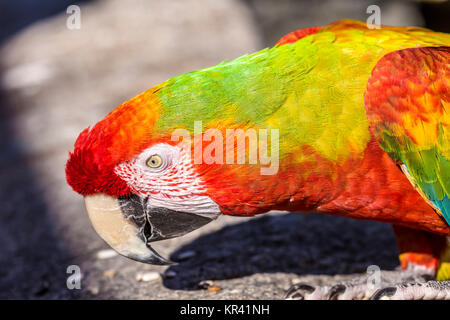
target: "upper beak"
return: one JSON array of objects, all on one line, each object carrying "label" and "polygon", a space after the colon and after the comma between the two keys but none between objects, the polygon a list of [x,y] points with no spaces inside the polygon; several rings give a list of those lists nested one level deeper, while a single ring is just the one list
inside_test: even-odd
[{"label": "upper beak", "polygon": [[183,235],[200,227],[210,222],[214,219],[190,213],[175,211],[165,208],[147,206],[147,201],[135,195],[129,197],[119,198],[112,197],[104,194],[93,194],[95,195],[85,196],[85,203],[91,221],[96,232],[115,250],[120,254],[134,260],[146,263],[160,265],[168,265],[174,263],[160,256],[149,244],[149,242],[177,237]]}]

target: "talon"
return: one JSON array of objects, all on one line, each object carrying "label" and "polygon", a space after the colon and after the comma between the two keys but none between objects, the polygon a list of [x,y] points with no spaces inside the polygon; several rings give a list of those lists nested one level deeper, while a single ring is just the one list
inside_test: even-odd
[{"label": "talon", "polygon": [[371,300],[381,300],[384,296],[391,297],[397,292],[397,288],[393,287],[385,287],[387,288],[380,289],[375,292],[370,299]]},{"label": "talon", "polygon": [[284,296],[284,299],[289,299],[304,300],[304,295],[300,292],[298,291],[304,291],[308,293],[310,293],[314,292],[315,288],[307,284],[303,283],[299,283],[291,286],[288,290]]},{"label": "talon", "polygon": [[345,286],[342,284],[335,284],[337,285],[332,286],[329,293],[328,298],[328,300],[337,300],[337,298],[338,296],[346,291],[346,286]]}]

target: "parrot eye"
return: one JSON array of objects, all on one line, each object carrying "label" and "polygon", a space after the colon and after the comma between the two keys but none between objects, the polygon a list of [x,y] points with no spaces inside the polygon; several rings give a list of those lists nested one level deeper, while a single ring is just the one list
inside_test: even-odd
[{"label": "parrot eye", "polygon": [[142,173],[153,174],[159,175],[168,168],[172,166],[176,166],[178,162],[178,158],[180,157],[179,150],[175,147],[168,145],[160,143],[161,144],[154,145],[145,150],[134,159],[133,161],[136,166],[134,170],[143,170]]},{"label": "parrot eye", "polygon": [[163,163],[163,162],[162,158],[158,155],[153,155],[149,157],[146,162],[146,165],[151,168],[160,168]]}]

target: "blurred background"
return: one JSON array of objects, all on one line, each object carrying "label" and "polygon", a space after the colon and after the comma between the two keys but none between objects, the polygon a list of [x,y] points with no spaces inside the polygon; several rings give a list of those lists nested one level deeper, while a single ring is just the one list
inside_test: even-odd
[{"label": "blurred background", "polygon": [[[271,46],[283,35],[296,29],[325,24],[344,18],[367,20],[366,8],[374,3],[381,8],[381,23],[387,25],[412,25],[429,27],[438,31],[450,32],[450,3],[445,1],[417,1],[333,0],[305,1],[283,0],[129,0],[70,1],[66,0],[0,0],[0,298],[51,299],[218,299],[279,298],[295,282],[300,280],[316,284],[330,283],[364,272],[371,263],[390,270],[398,265],[395,241],[390,226],[379,223],[358,221],[330,216],[274,213],[250,219],[225,217],[182,238],[169,240],[155,245],[156,250],[181,264],[169,268],[144,265],[113,254],[91,227],[81,198],[65,184],[64,166],[69,151],[81,130],[94,124],[123,101],[175,75],[205,67]],[[67,7],[77,4],[81,10],[80,30],[67,28]],[[79,266],[81,273],[80,289],[68,289],[69,265]]]}]

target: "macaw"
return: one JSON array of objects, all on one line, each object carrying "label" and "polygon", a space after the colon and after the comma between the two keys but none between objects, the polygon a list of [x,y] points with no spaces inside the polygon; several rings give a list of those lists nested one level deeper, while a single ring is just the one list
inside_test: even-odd
[{"label": "macaw", "polygon": [[[435,279],[425,282],[418,276],[407,286],[403,276],[382,288],[368,289],[365,280],[325,287],[313,287],[306,284],[295,285],[287,292],[289,298],[392,298],[450,298],[450,147],[450,35],[416,27],[375,27],[359,21],[341,20],[328,25],[297,30],[281,38],[273,47],[207,68],[174,77],[121,104],[93,127],[85,129],[78,137],[66,165],[67,183],[83,196],[91,222],[99,235],[120,254],[141,262],[163,265],[171,263],[151,248],[150,242],[181,236],[210,222],[221,215],[252,216],[274,210],[325,213],[392,224],[398,243],[401,274],[414,275],[431,274]],[[277,163],[274,171],[262,173],[268,165],[260,151],[251,162],[251,132],[255,132],[258,151],[269,149]],[[245,133],[243,146],[226,135],[230,129]],[[235,161],[233,152],[240,148],[245,157]],[[231,149],[223,146],[231,139]]]}]

